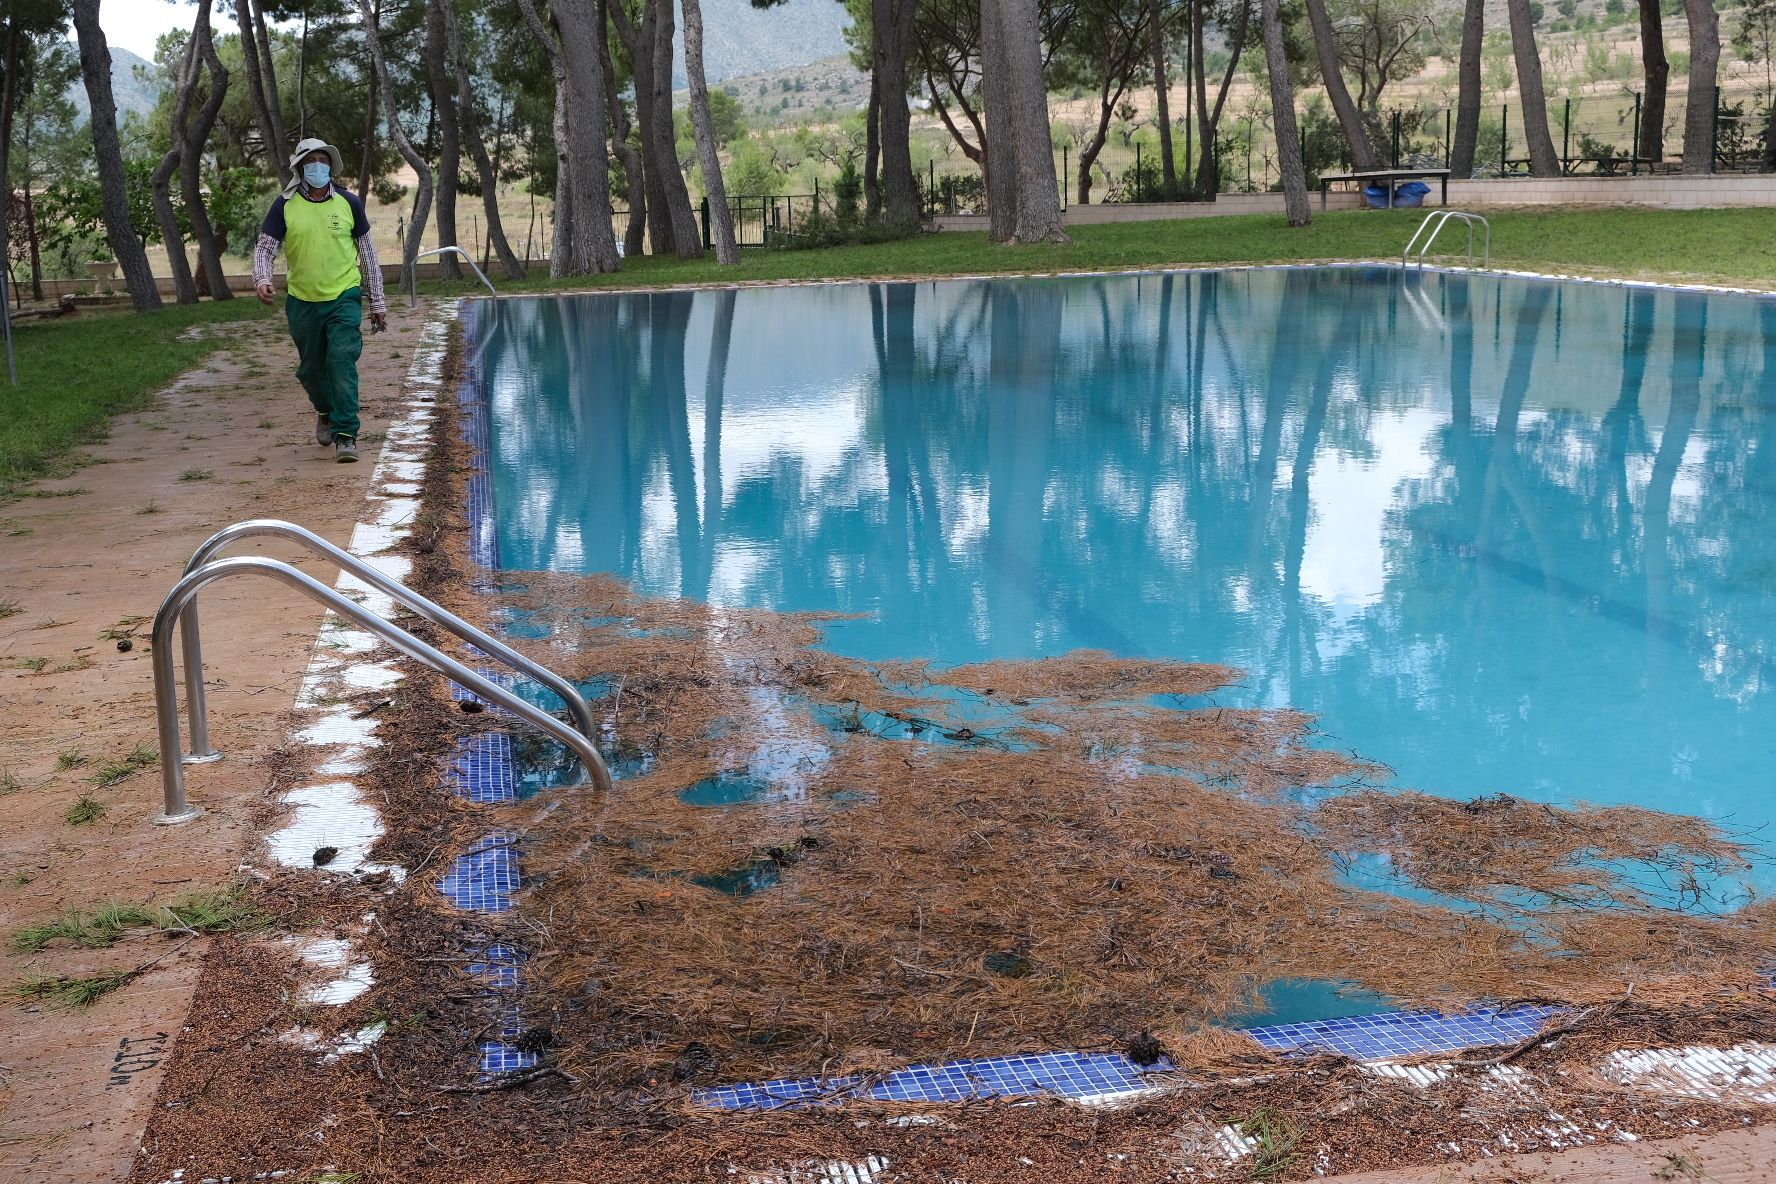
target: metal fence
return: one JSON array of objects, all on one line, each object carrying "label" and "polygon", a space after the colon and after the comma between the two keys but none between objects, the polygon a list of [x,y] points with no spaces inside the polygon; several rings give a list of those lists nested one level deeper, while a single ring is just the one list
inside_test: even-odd
[{"label": "metal fence", "polygon": [[[808,232],[816,217],[837,221],[845,200],[828,189],[823,193],[817,184],[815,193],[787,195],[728,195],[728,204],[738,246],[765,247],[786,245],[798,235]],[[708,199],[704,197],[695,212],[704,248],[713,248],[713,230]],[[629,231],[630,212],[627,207],[613,206],[613,232],[620,243]],[[644,235],[643,253],[651,253],[652,247]]]},{"label": "metal fence", "polygon": [[[1631,175],[1675,170],[1682,153],[1684,103],[1668,105],[1660,157],[1650,157],[1641,152],[1646,105],[1640,91],[1618,95],[1569,97],[1548,104],[1549,130],[1564,174]],[[1728,103],[1717,86],[1714,91],[1710,127],[1715,171],[1757,171],[1769,168],[1764,114],[1755,110],[1750,96]],[[1454,113],[1451,109],[1395,109],[1386,114],[1383,140],[1375,146],[1396,164],[1448,165],[1453,141]],[[1530,163],[1521,110],[1502,104],[1482,109],[1475,159],[1476,175],[1509,177],[1528,174]]]}]

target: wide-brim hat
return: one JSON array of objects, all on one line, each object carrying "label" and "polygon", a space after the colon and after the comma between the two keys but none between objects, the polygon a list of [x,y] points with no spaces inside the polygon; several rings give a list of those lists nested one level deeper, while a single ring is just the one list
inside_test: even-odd
[{"label": "wide-brim hat", "polygon": [[305,138],[297,144],[290,158],[289,164],[292,178],[283,191],[286,196],[293,195],[301,178],[300,162],[307,156],[317,151],[325,151],[330,159],[333,177],[337,180],[344,172],[343,158],[338,148],[318,138]]}]

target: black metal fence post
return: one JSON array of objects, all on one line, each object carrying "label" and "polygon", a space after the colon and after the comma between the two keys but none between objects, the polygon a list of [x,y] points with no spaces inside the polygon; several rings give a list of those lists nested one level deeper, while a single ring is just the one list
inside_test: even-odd
[{"label": "black metal fence post", "polygon": [[1640,162],[1642,114],[1642,92],[1634,92],[1634,137],[1631,149],[1631,175],[1638,176],[1638,166]]},{"label": "black metal fence post", "polygon": [[1570,95],[1564,101],[1562,167],[1563,173],[1571,174],[1570,142],[1572,103]]},{"label": "black metal fence post", "polygon": [[1400,163],[1401,112],[1396,109],[1392,114],[1392,166],[1398,168]]},{"label": "black metal fence post", "polygon": [[1067,207],[1070,171],[1069,168],[1069,145],[1063,143],[1062,150],[1063,156],[1060,183],[1060,193],[1063,212]]},{"label": "black metal fence post", "polygon": [[1508,172],[1508,104],[1501,104],[1501,136],[1500,163],[1501,177]]},{"label": "black metal fence post", "polygon": [[1715,172],[1719,153],[1719,141],[1718,134],[1721,104],[1721,88],[1717,85],[1714,89],[1714,95],[1710,134],[1709,173]]},{"label": "black metal fence post", "polygon": [[1445,112],[1445,151],[1444,168],[1449,167],[1452,156],[1452,111],[1446,107]]},{"label": "black metal fence post", "polygon": [[1142,154],[1142,145],[1138,140],[1135,145],[1136,151],[1135,174],[1135,201],[1138,205],[1143,200]]},{"label": "black metal fence post", "polygon": [[710,209],[708,199],[705,195],[700,204],[700,209],[703,246],[705,250],[711,249],[712,243],[710,224]]}]

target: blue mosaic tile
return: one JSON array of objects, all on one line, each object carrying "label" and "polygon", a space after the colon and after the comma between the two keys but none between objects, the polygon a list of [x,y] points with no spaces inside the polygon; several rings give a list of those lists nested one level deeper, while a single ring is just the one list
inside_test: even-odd
[{"label": "blue mosaic tile", "polygon": [[985,1097],[1056,1096],[1079,1099],[1126,1093],[1148,1087],[1145,1073],[1170,1068],[1163,1063],[1145,1071],[1120,1054],[1051,1052],[906,1067],[883,1078],[789,1079],[731,1085],[700,1091],[694,1097],[699,1104],[724,1109],[755,1109],[844,1100],[911,1102],[943,1102]]},{"label": "blue mosaic tile", "polygon": [[[1169,1069],[1165,1063],[1143,1070],[1121,1055],[1058,1052],[911,1066],[874,1082],[858,1078],[776,1080],[728,1085],[696,1092],[697,1104],[722,1109],[761,1109],[847,1100],[942,1102],[984,1097],[1054,1096],[1084,1100],[1148,1088],[1146,1074]],[[1563,1008],[1526,1005],[1499,1010],[1482,1008],[1459,1016],[1432,1012],[1396,1012],[1252,1028],[1245,1031],[1267,1049],[1286,1054],[1334,1053],[1364,1061],[1514,1044],[1534,1036],[1549,1020],[1566,1013]]]},{"label": "blue mosaic tile", "polygon": [[476,803],[509,803],[518,800],[517,776],[514,767],[511,735],[503,732],[486,732],[458,739],[458,753],[450,768],[450,782],[459,796]]},{"label": "blue mosaic tile", "polygon": [[1300,1054],[1331,1053],[1362,1060],[1374,1060],[1516,1043],[1535,1035],[1549,1019],[1565,1013],[1563,1008],[1526,1005],[1500,1010],[1480,1008],[1466,1014],[1446,1015],[1435,1012],[1396,1012],[1249,1028],[1245,1033],[1271,1051]]},{"label": "blue mosaic tile", "polygon": [[508,832],[494,832],[482,838],[456,859],[449,870],[438,882],[438,889],[457,907],[477,912],[498,913],[509,911],[513,906],[512,896],[522,886],[516,847],[518,836]]},{"label": "blue mosaic tile", "polygon": [[[484,376],[480,371],[478,352],[470,361],[469,369],[459,391],[459,404],[467,414],[462,417],[462,431],[473,457],[466,486],[467,514],[470,527],[469,549],[471,558],[478,566],[490,572],[498,567],[498,548],[492,504],[491,476],[485,462],[490,451],[491,431],[490,409],[485,395]],[[472,340],[476,331],[476,313],[473,305],[465,304],[462,308],[464,339]]]},{"label": "blue mosaic tile", "polygon": [[540,1062],[537,1054],[520,1050],[514,1042],[525,1029],[522,1012],[517,997],[520,990],[519,969],[525,959],[524,951],[507,943],[492,943],[482,950],[477,961],[467,964],[467,972],[487,984],[490,995],[504,999],[497,1039],[487,1038],[477,1042],[477,1053],[482,1073],[487,1076],[535,1067]]}]

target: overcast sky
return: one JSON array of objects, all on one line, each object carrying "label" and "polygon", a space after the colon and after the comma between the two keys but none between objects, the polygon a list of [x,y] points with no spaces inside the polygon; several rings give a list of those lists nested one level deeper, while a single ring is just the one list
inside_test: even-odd
[{"label": "overcast sky", "polygon": [[[187,0],[103,0],[100,9],[100,22],[110,45],[126,49],[152,61],[158,36],[175,29],[189,29],[195,14],[194,6]],[[226,34],[235,28],[232,15],[217,11],[213,18],[220,33]]]},{"label": "overcast sky", "polygon": [[168,0],[104,0],[100,8],[100,22],[110,45],[127,49],[144,58],[152,60],[156,41],[160,35],[177,27],[189,26],[193,16],[192,5]]}]

